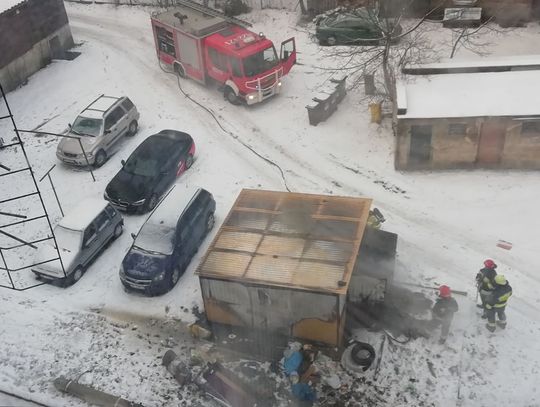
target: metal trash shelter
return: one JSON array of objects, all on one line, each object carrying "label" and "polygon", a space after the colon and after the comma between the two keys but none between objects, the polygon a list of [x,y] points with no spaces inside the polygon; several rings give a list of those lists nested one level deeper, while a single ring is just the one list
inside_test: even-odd
[{"label": "metal trash shelter", "polygon": [[279,335],[320,342],[333,346],[340,346],[345,322],[345,306],[349,285],[369,214],[372,199],[244,189],[241,192],[196,271],[199,276],[206,315],[210,323],[236,326],[273,335]]}]

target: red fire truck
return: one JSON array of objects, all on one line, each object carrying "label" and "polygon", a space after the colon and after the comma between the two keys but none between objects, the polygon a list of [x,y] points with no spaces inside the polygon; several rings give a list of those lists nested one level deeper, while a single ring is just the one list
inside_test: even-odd
[{"label": "red fire truck", "polygon": [[257,34],[246,29],[252,25],[237,18],[229,17],[214,9],[197,4],[190,0],[179,0],[177,6],[164,12],[154,13],[151,18],[155,42],[159,60],[168,65],[181,77],[188,77],[204,84],[213,81],[220,84],[226,99],[233,104],[238,104],[244,101],[248,104],[258,103],[280,92],[282,85],[282,77],[288,73],[296,61],[296,51],[294,37],[282,42],[280,55],[278,56],[273,43],[261,33]]}]

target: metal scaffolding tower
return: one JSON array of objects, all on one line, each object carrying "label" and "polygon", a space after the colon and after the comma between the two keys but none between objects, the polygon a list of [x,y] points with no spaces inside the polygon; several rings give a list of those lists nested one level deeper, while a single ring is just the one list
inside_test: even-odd
[{"label": "metal scaffolding tower", "polygon": [[[4,181],[0,186],[0,287],[23,291],[44,284],[31,278],[31,268],[45,263],[59,262],[65,278],[65,271],[49,216],[23,143],[4,90],[0,83],[0,181]],[[36,262],[36,253],[39,245],[45,244],[51,241],[55,245],[50,257]],[[7,127],[1,126],[7,123]]]}]

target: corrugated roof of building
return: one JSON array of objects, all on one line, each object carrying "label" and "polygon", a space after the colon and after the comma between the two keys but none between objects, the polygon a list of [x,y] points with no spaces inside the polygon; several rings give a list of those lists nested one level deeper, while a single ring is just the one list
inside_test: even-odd
[{"label": "corrugated roof of building", "polygon": [[371,199],[243,189],[198,268],[197,273],[201,278],[205,277],[306,290],[346,294],[368,217],[371,204]]}]

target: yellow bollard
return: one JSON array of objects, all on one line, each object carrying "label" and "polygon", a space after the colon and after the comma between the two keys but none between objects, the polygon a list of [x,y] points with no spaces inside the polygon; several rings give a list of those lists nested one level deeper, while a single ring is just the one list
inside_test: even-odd
[{"label": "yellow bollard", "polygon": [[371,122],[374,123],[380,124],[382,119],[382,115],[381,104],[380,102],[378,103],[371,103],[369,104],[369,108],[371,116]]}]

